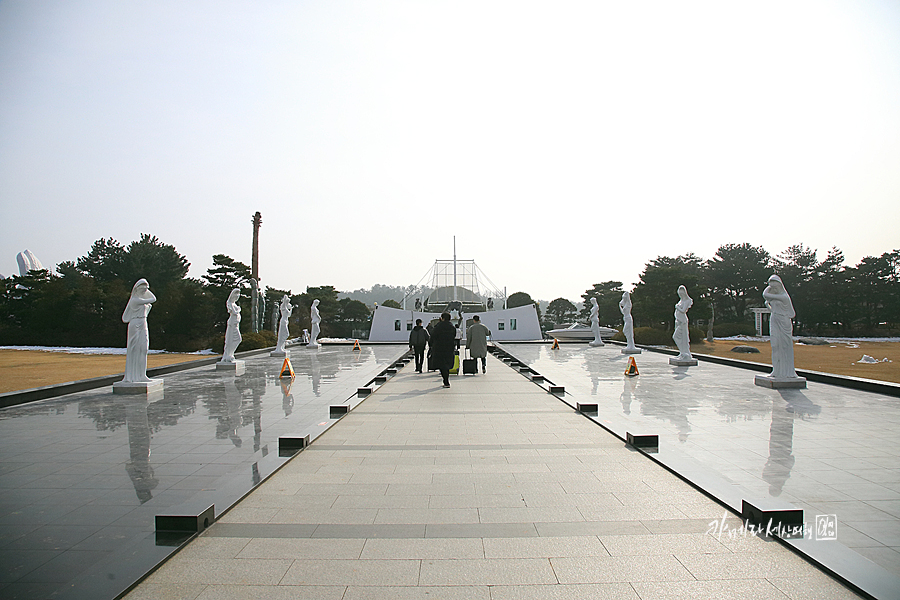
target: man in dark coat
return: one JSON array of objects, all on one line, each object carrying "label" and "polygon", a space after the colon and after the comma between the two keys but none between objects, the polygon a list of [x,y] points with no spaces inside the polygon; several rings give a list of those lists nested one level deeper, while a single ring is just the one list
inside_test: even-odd
[{"label": "man in dark coat", "polygon": [[449,377],[449,371],[453,367],[456,347],[456,328],[450,321],[451,317],[449,313],[445,312],[441,314],[440,320],[433,328],[429,342],[433,364],[440,370],[443,381],[443,387],[450,388]]},{"label": "man in dark coat", "polygon": [[414,351],[416,370],[417,373],[422,373],[425,347],[429,339],[429,334],[422,325],[422,320],[417,318],[415,327],[412,330],[409,337],[409,347]]}]

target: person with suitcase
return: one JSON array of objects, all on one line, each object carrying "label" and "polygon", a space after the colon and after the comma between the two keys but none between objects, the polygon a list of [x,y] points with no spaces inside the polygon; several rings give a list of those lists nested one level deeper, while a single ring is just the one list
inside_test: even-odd
[{"label": "person with suitcase", "polygon": [[[476,359],[481,357],[482,369],[482,374],[486,373],[487,338],[491,335],[490,330],[480,322],[480,317],[474,314],[473,319],[474,323],[467,329],[466,339],[467,348],[477,372],[477,366]],[[467,372],[464,366],[464,373]]]},{"label": "person with suitcase", "polygon": [[422,325],[422,319],[417,319],[415,327],[412,330],[409,337],[409,347],[414,351],[415,361],[415,371],[422,374],[425,348],[429,338],[429,334]]}]

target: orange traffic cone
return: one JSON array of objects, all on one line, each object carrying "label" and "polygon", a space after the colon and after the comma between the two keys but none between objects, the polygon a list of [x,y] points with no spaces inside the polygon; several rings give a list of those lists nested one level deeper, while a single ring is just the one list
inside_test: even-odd
[{"label": "orange traffic cone", "polygon": [[639,373],[634,357],[629,357],[628,364],[626,370],[624,374],[629,377],[639,375]]},{"label": "orange traffic cone", "polygon": [[294,379],[295,374],[293,369],[289,358],[285,358],[283,365],[281,369],[280,378],[287,378]]}]

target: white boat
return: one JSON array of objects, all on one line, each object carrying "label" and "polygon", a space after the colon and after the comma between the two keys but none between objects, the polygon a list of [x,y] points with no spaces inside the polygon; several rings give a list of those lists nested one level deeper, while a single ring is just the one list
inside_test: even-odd
[{"label": "white boat", "polygon": [[[594,334],[591,328],[574,322],[570,327],[554,329],[547,332],[548,336],[559,340],[580,341],[592,341],[594,338]],[[608,339],[614,336],[618,331],[611,328],[600,326],[600,333],[601,339]]]}]

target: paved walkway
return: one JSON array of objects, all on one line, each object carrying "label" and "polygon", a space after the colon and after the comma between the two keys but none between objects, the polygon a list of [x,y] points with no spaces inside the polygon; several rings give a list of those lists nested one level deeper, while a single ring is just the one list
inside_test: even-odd
[{"label": "paved walkway", "polygon": [[[703,598],[853,598],[858,596],[777,542],[751,536],[711,534],[710,522],[724,518],[722,508],[490,356],[486,375],[453,378],[451,389],[441,389],[439,375],[417,375],[409,365],[131,592],[127,599],[321,599],[448,598],[452,599]],[[731,515],[725,520],[732,530],[741,524]]]}]

